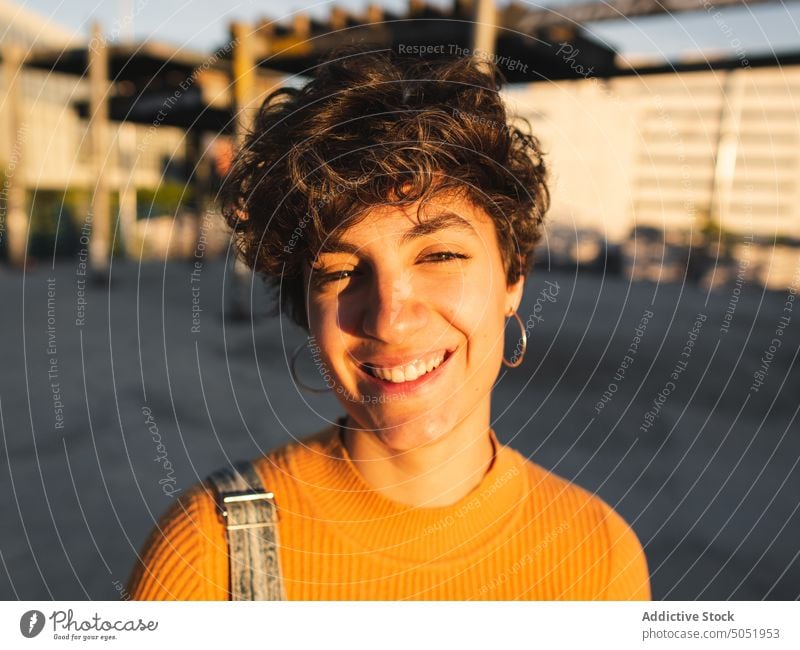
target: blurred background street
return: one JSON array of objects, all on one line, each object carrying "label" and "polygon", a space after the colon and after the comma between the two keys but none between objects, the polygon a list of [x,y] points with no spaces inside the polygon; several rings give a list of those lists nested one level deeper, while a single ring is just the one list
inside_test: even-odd
[{"label": "blurred background street", "polygon": [[[0,328],[3,338],[0,384],[0,599],[117,599],[145,537],[175,496],[223,464],[267,452],[287,440],[313,433],[342,412],[333,396],[302,393],[290,380],[287,359],[304,335],[284,318],[270,316],[272,298],[262,282],[236,264],[215,200],[239,138],[265,94],[281,84],[301,84],[330,48],[349,39],[373,42],[377,48],[438,45],[451,52],[469,48],[496,62],[510,82],[503,92],[515,116],[527,119],[542,141],[552,169],[553,207],[519,314],[529,326],[529,348],[522,367],[501,373],[496,390],[493,422],[499,438],[540,464],[599,494],[632,524],[647,553],[655,599],[797,599],[800,595],[800,371],[796,362],[800,344],[800,2],[564,3],[545,9],[520,4],[472,2],[327,3],[316,8],[252,2],[226,10],[203,0],[178,9],[136,0],[100,4],[0,1]],[[311,360],[300,371],[314,384]]]}]

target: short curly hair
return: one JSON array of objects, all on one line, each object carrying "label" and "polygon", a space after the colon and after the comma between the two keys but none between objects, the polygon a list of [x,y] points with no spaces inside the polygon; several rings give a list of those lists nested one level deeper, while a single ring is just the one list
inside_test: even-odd
[{"label": "short curly hair", "polygon": [[246,264],[273,284],[280,297],[278,306],[308,331],[303,265],[310,266],[327,237],[347,225],[352,225],[372,207],[389,204],[410,205],[420,200],[420,205],[442,192],[457,193],[485,211],[493,219],[509,284],[530,271],[549,201],[546,168],[538,140],[529,132],[511,124],[499,92],[504,78],[495,65],[470,57],[426,59],[404,57],[387,50],[375,51],[353,46],[335,51],[303,88],[283,87],[271,93],[263,103],[236,156],[221,192],[222,214],[233,231],[235,245]]}]

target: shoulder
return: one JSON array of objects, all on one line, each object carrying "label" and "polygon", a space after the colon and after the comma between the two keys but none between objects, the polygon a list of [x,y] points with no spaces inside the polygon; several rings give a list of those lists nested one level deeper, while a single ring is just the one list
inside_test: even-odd
[{"label": "shoulder", "polygon": [[[228,552],[224,524],[218,512],[215,493],[207,478],[194,484],[175,500],[158,519],[141,548],[126,587],[133,600],[228,600]],[[279,491],[285,498],[284,503],[291,506],[297,488],[292,477],[292,465],[306,457],[328,453],[335,440],[335,427],[329,427],[317,433],[290,441],[257,458],[250,459],[267,489]]]},{"label": "shoulder", "polygon": [[578,559],[587,581],[592,580],[591,595],[585,597],[612,600],[647,600],[651,598],[649,576],[645,553],[635,532],[620,514],[599,496],[523,457],[529,482],[528,517],[541,520],[545,543],[554,545],[571,558],[571,563]]},{"label": "shoulder", "polygon": [[223,525],[218,516],[212,489],[204,482],[198,482],[173,502],[160,517],[145,541],[129,580],[128,591],[134,600],[227,600],[227,549]]}]

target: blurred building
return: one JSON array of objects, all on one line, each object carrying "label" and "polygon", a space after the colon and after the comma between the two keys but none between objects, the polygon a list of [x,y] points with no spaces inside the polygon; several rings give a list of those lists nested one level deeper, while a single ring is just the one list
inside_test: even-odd
[{"label": "blurred building", "polygon": [[509,88],[506,96],[519,114],[527,118],[543,142],[553,169],[553,206],[550,230],[554,254],[588,263],[602,253],[606,241],[623,254],[625,266],[640,277],[673,281],[693,272],[687,256],[692,248],[709,256],[702,280],[715,284],[728,281],[741,260],[747,258],[746,277],[769,286],[787,286],[796,270],[800,255],[800,65],[778,65],[551,82]]},{"label": "blurred building", "polygon": [[[394,15],[374,6],[356,16],[334,6],[326,22],[296,14],[288,24],[271,21],[232,25],[230,42],[205,54],[151,42],[128,44],[98,30],[82,41],[19,7],[0,1],[0,27],[7,35],[0,48],[0,165],[3,169],[2,246],[15,264],[27,253],[34,255],[73,254],[88,215],[99,266],[114,251],[137,257],[190,256],[200,235],[213,240],[207,250],[223,250],[228,238],[215,215],[214,194],[230,160],[235,142],[267,92],[289,79],[295,84],[335,46],[353,40],[399,50],[405,48],[450,55],[472,50],[496,62],[511,84],[504,92],[515,114],[528,119],[544,145],[552,172],[553,204],[542,257],[546,263],[591,265],[640,278],[718,283],[729,281],[746,256],[748,277],[771,286],[785,286],[796,264],[800,221],[800,122],[797,118],[800,93],[800,62],[795,55],[759,60],[716,60],[675,64],[627,63],[580,27],[582,21],[666,11],[671,1],[647,5],[628,1],[565,8],[558,13],[511,4],[493,13],[498,28],[481,34],[471,29],[484,0],[458,0],[448,9],[410,0],[406,14]],[[671,10],[692,9],[692,3],[681,0]]]},{"label": "blurred building", "polygon": [[[19,7],[4,3],[0,5],[0,29],[14,36],[0,46],[0,167],[2,171],[2,251],[14,264],[21,264],[25,256],[73,255],[83,234],[104,245],[100,253],[107,258],[111,250],[136,258],[191,255],[202,228],[208,252],[221,250],[228,243],[219,219],[208,219],[205,227],[201,217],[211,209],[220,171],[230,157],[234,109],[231,98],[229,64],[224,53],[198,53],[156,43],[124,44],[109,40],[116,35],[96,32],[86,39],[78,39]],[[110,230],[98,237],[104,214]]]}]

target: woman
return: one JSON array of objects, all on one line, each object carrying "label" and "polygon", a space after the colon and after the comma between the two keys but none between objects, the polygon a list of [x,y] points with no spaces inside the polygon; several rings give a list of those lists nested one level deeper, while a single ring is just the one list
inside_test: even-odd
[{"label": "woman", "polygon": [[[302,89],[283,88],[266,100],[235,162],[223,208],[247,264],[273,281],[282,308],[310,334],[308,348],[297,352],[311,355],[347,415],[313,436],[290,443],[253,462],[258,475],[274,496],[279,518],[279,562],[287,599],[649,599],[647,563],[637,538],[622,518],[599,498],[541,468],[498,441],[490,425],[491,391],[502,363],[515,367],[523,360],[525,332],[517,312],[548,203],[545,169],[537,139],[508,124],[496,70],[472,59],[424,61],[353,50],[333,59]],[[148,541],[128,588],[135,599],[229,599],[230,577],[225,529],[208,482],[193,487],[164,517]],[[511,359],[503,356],[506,322],[513,334]]]}]

